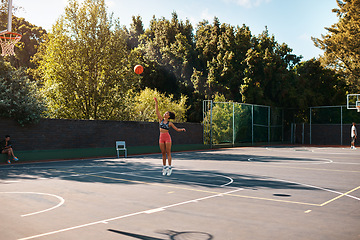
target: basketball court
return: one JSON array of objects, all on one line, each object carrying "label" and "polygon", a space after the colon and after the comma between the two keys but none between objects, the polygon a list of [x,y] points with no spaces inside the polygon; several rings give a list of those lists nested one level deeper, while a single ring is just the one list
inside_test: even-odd
[{"label": "basketball court", "polygon": [[[290,239],[294,240],[307,239],[360,239],[360,149],[353,150],[337,147],[273,147],[248,147],[173,153],[173,174],[169,176],[162,176],[161,154],[134,156],[127,158],[104,158],[96,159],[4,165],[0,165],[0,195],[1,209],[0,239],[11,240],[46,239],[52,240],[75,239],[80,240],[96,239],[191,240]],[[0,32],[1,56],[14,55],[14,46],[21,40],[21,34],[12,32],[12,1],[8,0],[8,28]],[[355,109],[360,113],[360,94],[348,94],[347,99],[347,109]],[[268,122],[256,127],[270,127],[270,116]],[[139,75],[142,70],[137,69],[133,70]],[[257,126],[252,121],[252,127]]]},{"label": "basketball court", "polygon": [[188,239],[196,240],[200,239],[360,239],[360,151],[347,148],[289,147],[249,147],[173,153],[173,164],[174,170],[172,176],[162,176],[161,155],[157,154],[119,158],[4,165],[0,166],[0,194],[2,223],[0,227],[1,239],[143,239],[147,240]]}]

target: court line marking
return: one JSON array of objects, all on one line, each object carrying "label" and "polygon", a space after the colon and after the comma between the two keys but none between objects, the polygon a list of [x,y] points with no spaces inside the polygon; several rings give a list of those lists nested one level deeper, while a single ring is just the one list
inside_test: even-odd
[{"label": "court line marking", "polygon": [[[249,158],[247,160],[250,162],[259,163],[263,163],[265,162],[261,162],[261,160],[257,161],[256,159],[269,159],[269,162],[266,162],[266,163],[271,164],[328,164],[333,163],[333,161],[329,159],[323,158],[310,158],[312,159],[323,160],[323,162],[310,162],[312,161],[307,159],[301,158],[292,158],[296,160],[284,160],[284,162],[271,162],[271,160],[280,160],[278,159],[282,157],[276,156],[261,156],[257,157]],[[254,160],[254,161],[252,160],[253,158]],[[292,161],[294,162],[289,162]],[[300,162],[295,162],[298,161]],[[280,161],[282,161],[281,159]]]},{"label": "court line marking", "polygon": [[338,199],[348,195],[348,194],[357,190],[360,189],[360,186],[357,187],[341,195],[327,201],[319,205],[321,206],[321,207],[326,205]]},{"label": "court line marking", "polygon": [[42,213],[53,210],[54,209],[59,207],[65,203],[65,201],[62,197],[52,194],[47,193],[33,192],[0,192],[1,195],[1,193],[10,194],[32,194],[45,195],[54,197],[59,199],[61,201],[56,206],[43,210],[31,213],[21,215],[21,217],[25,217]]},{"label": "court line marking", "polygon": [[248,162],[243,162],[240,164],[250,164],[254,163],[258,166],[269,167],[283,168],[296,169],[308,170],[319,171],[339,172],[359,173],[360,173],[360,171],[352,170],[347,170],[333,169],[329,169],[313,168],[299,167],[287,166],[283,166],[279,165],[279,164],[275,166],[275,165],[259,163],[251,162],[246,161]]},{"label": "court line marking", "polygon": [[360,163],[346,162],[332,162],[335,164],[350,164],[359,165]]},{"label": "court line marking", "polygon": [[[273,179],[284,182],[288,183],[292,183],[305,186],[312,188],[313,188],[329,192],[334,193],[339,195],[343,195],[345,193],[340,192],[325,188],[312,185],[303,183],[301,183],[289,180],[286,180],[274,178]],[[358,198],[354,196],[346,194],[346,196],[357,200],[360,201],[360,198]]]},{"label": "court line marking", "polygon": [[85,227],[98,224],[101,223],[108,223],[108,222],[126,218],[142,214],[149,214],[159,212],[170,208],[179,206],[191,203],[195,203],[204,200],[217,197],[223,196],[225,194],[229,194],[238,191],[242,190],[240,189],[236,189],[238,190],[234,190],[226,192],[195,199],[182,202],[165,206],[152,209],[150,209],[129,214],[124,215],[112,218],[102,220],[76,226],[62,229],[50,232],[40,234],[23,238],[19,239],[20,240],[26,240],[47,236],[68,231]]},{"label": "court line marking", "polygon": [[[352,151],[351,152],[350,148],[337,148],[333,147],[319,148],[301,148],[305,150],[295,150],[298,149],[302,149],[300,148],[277,148],[266,147],[265,149],[270,151],[279,152],[288,152],[295,153],[293,152],[300,153],[308,153],[313,154],[311,153],[317,154],[336,155],[342,155],[345,153],[356,153]],[[338,149],[344,150],[348,150],[346,151],[341,152],[339,151],[335,152],[317,151],[318,150],[340,150]]]},{"label": "court line marking", "polygon": [[[224,175],[223,177],[225,177],[229,179],[230,181],[227,183],[220,186],[220,187],[224,187],[232,184],[234,181],[232,178]],[[218,175],[221,176],[223,175]],[[216,173],[215,175],[217,175]]]},{"label": "court line marking", "polygon": [[[153,183],[149,183],[141,181],[124,179],[110,178],[112,177],[93,175],[94,174],[89,174],[89,176],[93,176],[103,178],[107,178],[115,180],[133,182],[146,184],[159,186],[163,187],[165,186],[167,187],[180,189],[185,190],[202,192],[211,193],[219,193],[217,192],[210,191],[204,190],[200,190],[196,189],[186,188],[175,186],[168,186],[165,184]],[[297,204],[301,205],[305,205],[316,206],[321,207],[321,204],[318,204],[310,203],[293,201],[283,200],[268,198],[257,197],[253,196],[241,195],[228,194],[226,195],[244,198],[262,200],[279,202]],[[341,196],[345,195],[348,197],[358,200],[360,200],[360,198],[355,197],[351,195],[348,195],[348,193],[343,193],[328,189],[308,184],[305,184],[297,182],[279,179],[274,178],[279,181],[292,183],[301,185],[333,193],[338,194]],[[131,175],[134,176],[142,177],[144,176],[135,175]],[[242,187],[241,190],[243,190]],[[219,185],[214,185],[217,186]],[[239,189],[241,188],[236,188]]]},{"label": "court line marking", "polygon": [[[90,174],[88,175],[91,176],[101,178],[114,180],[118,181],[131,182],[140,184],[144,184],[157,186],[170,188],[174,189],[179,189],[183,190],[201,192],[205,193],[218,194],[223,194],[218,192],[205,190],[195,189],[176,186],[170,185],[166,185],[166,183],[161,183],[163,184],[157,183],[151,183],[135,180],[131,180],[119,178],[114,178],[105,176]],[[320,204],[301,202],[285,200],[257,197],[253,196],[241,195],[227,194],[225,195],[231,196],[244,198],[262,200],[277,202],[288,203],[304,205],[315,206],[320,206]],[[62,172],[71,173],[73,172],[59,171]],[[243,188],[238,188],[238,190],[243,190]]]},{"label": "court line marking", "polygon": [[[224,187],[233,183],[233,179],[230,177],[222,175],[214,174],[213,175],[222,177],[227,178],[230,180],[228,183],[222,185],[218,185],[205,183],[201,183],[189,181],[185,181],[172,178],[168,178],[167,180],[174,181],[172,182],[188,183],[194,184],[202,186],[220,187]],[[153,179],[160,180],[164,180],[164,178],[157,177],[153,177],[141,175],[128,173],[121,172],[105,171],[105,172],[122,175],[134,176],[139,177]],[[141,172],[143,171],[139,171],[137,172]],[[202,176],[204,176],[203,174]]]}]

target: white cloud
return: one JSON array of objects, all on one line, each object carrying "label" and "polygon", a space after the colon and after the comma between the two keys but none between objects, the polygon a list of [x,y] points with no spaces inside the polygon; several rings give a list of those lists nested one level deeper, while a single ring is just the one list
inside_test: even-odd
[{"label": "white cloud", "polygon": [[272,0],[222,0],[225,1],[227,3],[235,3],[240,6],[247,8],[257,7],[264,3],[267,3],[271,1]]}]

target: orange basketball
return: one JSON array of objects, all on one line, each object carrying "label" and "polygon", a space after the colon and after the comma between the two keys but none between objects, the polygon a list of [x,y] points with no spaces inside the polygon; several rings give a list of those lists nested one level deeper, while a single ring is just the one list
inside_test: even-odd
[{"label": "orange basketball", "polygon": [[141,74],[143,71],[144,70],[142,66],[140,65],[136,65],[134,68],[134,72],[137,74]]}]

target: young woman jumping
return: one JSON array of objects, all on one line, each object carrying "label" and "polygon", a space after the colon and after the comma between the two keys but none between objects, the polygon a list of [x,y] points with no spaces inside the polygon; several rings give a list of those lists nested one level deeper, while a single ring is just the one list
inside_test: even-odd
[{"label": "young woman jumping", "polygon": [[[174,129],[179,132],[183,131],[186,132],[185,128],[177,128],[173,123],[168,120],[171,119],[175,119],[175,114],[171,112],[167,111],[162,117],[161,115],[158,108],[158,102],[156,98],[154,98],[155,102],[155,108],[156,112],[159,122],[160,133],[159,142],[159,146],[161,150],[163,163],[163,167],[162,174],[165,175],[170,176],[172,172],[172,168],[171,163],[172,163],[171,152],[172,141],[169,132],[170,126]],[[168,167],[166,164],[166,159],[168,159]]]}]

